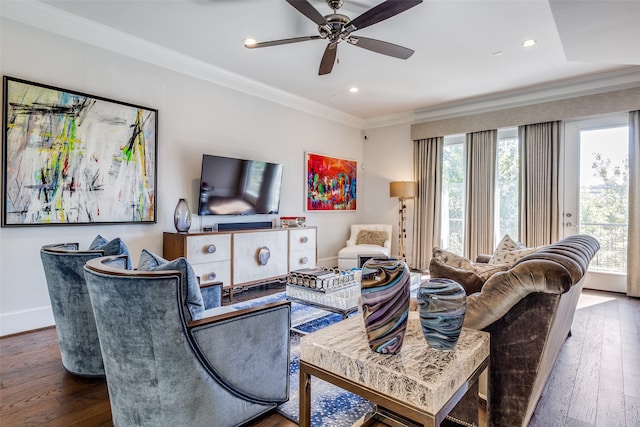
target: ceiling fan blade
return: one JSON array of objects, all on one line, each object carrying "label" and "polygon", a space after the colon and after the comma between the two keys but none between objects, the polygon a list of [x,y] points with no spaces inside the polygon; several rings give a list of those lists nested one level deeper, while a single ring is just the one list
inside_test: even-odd
[{"label": "ceiling fan blade", "polygon": [[388,0],[382,3],[381,3],[357,17],[345,25],[344,32],[350,33],[356,30],[364,28],[392,17],[422,3],[422,0]]},{"label": "ceiling fan blade", "polygon": [[356,46],[378,53],[402,59],[408,59],[414,52],[414,50],[401,46],[387,42],[369,38],[353,36],[350,36],[347,40],[347,42]]},{"label": "ceiling fan blade", "polygon": [[326,48],[321,61],[319,71],[319,75],[325,75],[331,73],[333,67],[335,62],[337,51],[337,43],[329,43]]},{"label": "ceiling fan blade", "polygon": [[286,0],[287,2],[308,18],[320,26],[328,26],[327,22],[323,15],[319,12],[306,0]]},{"label": "ceiling fan blade", "polygon": [[314,35],[312,36],[307,36],[291,38],[270,41],[262,42],[251,44],[245,44],[245,47],[250,48],[248,49],[267,47],[280,45],[301,42],[311,40],[321,39],[322,37],[318,35]]}]

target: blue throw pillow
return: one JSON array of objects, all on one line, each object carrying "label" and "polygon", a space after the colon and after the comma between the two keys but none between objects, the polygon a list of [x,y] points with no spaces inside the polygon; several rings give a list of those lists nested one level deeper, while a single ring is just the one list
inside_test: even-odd
[{"label": "blue throw pillow", "polygon": [[199,284],[195,272],[189,262],[184,258],[178,258],[172,261],[167,260],[143,248],[141,253],[138,266],[138,270],[149,271],[158,271],[177,270],[181,272],[181,281],[183,285],[183,294],[182,296],[192,320],[197,320],[201,318],[204,310],[204,303]]},{"label": "blue throw pillow", "polygon": [[103,237],[101,235],[97,235],[89,246],[89,250],[99,250],[103,251],[105,255],[127,255],[127,264],[126,268],[131,271],[132,265],[130,255],[127,247],[123,241],[119,238],[116,238],[110,241],[108,241]]}]

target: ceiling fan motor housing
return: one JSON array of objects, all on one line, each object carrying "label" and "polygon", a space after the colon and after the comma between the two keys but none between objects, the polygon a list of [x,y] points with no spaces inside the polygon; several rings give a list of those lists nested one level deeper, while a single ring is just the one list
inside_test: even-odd
[{"label": "ceiling fan motor housing", "polygon": [[345,25],[350,22],[350,18],[342,14],[335,14],[329,14],[324,17],[326,20],[330,29],[330,31],[327,30],[326,26],[318,26],[319,34],[320,32],[321,37],[326,38],[328,37],[331,41],[336,41],[340,39],[342,31]]}]

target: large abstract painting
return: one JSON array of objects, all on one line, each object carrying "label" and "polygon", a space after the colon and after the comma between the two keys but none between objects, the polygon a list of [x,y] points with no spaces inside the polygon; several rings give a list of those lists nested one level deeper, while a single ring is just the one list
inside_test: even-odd
[{"label": "large abstract painting", "polygon": [[157,110],[129,104],[4,76],[3,190],[2,226],[129,223],[156,223]]},{"label": "large abstract painting", "polygon": [[356,210],[357,198],[357,162],[355,161],[311,153],[306,153],[306,210],[311,211],[347,211]]}]

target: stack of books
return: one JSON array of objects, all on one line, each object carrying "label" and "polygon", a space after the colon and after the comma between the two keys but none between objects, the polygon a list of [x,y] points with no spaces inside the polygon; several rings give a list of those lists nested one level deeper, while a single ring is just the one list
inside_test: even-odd
[{"label": "stack of books", "polygon": [[343,271],[335,269],[316,267],[297,270],[290,272],[287,278],[287,284],[306,288],[312,290],[323,292],[328,292],[340,289],[356,283],[354,275],[352,271]]}]

